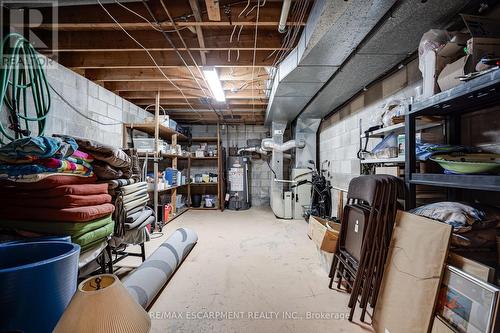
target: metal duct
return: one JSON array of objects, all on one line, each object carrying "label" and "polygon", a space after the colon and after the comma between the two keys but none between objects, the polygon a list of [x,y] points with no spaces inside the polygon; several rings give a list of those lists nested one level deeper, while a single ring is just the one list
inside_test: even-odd
[{"label": "metal duct", "polygon": [[[284,202],[282,198],[283,194],[283,183],[274,181],[277,179],[283,179],[283,152],[276,150],[272,152],[271,161],[271,167],[273,171],[275,178],[271,183],[270,203],[274,214],[279,217],[284,217]],[[286,122],[272,122],[272,138],[273,142],[279,145],[283,143],[283,137],[287,124]]]},{"label": "metal duct", "polygon": [[296,149],[295,158],[295,168],[304,168],[308,167],[307,161],[310,160],[316,161],[316,134],[319,126],[321,122],[321,119],[307,118],[302,117],[297,119],[297,122],[295,128],[295,140],[305,142],[305,146],[301,149]]},{"label": "metal duct", "polygon": [[399,63],[416,50],[422,34],[432,28],[441,28],[471,0],[447,0],[422,2],[413,0],[362,0],[345,2],[344,0],[316,0],[297,46],[277,68],[266,114],[266,124],[275,121],[292,121],[300,114],[305,118],[320,118],[342,104],[368,84]]},{"label": "metal duct", "polygon": [[304,140],[290,140],[284,143],[280,143],[274,142],[272,138],[268,138],[270,139],[263,139],[262,142],[262,149],[265,150],[270,151],[268,150],[283,152],[290,150],[294,148],[304,148],[306,144]]}]

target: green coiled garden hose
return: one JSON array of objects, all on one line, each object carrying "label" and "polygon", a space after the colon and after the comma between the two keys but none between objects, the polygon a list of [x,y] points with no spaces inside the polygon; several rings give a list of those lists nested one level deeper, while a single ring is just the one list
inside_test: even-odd
[{"label": "green coiled garden hose", "polygon": [[[22,35],[15,33],[11,33],[4,38],[1,45],[0,53],[2,62],[0,68],[0,111],[6,111],[9,113],[8,118],[10,125],[6,128],[0,121],[0,143],[3,144],[2,136],[10,141],[25,136],[31,136],[30,123],[36,122],[38,128],[37,135],[43,135],[46,119],[51,107],[51,100],[50,91],[43,64],[44,60],[37,52],[31,44]],[[31,98],[27,97],[30,92]]]}]

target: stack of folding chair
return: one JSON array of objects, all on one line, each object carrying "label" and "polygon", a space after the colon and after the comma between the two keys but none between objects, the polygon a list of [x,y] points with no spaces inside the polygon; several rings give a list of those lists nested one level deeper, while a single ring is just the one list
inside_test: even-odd
[{"label": "stack of folding chair", "polygon": [[350,313],[349,320],[352,321],[357,301],[362,310],[361,321],[364,321],[368,304],[374,309],[376,302],[385,262],[390,242],[398,204],[397,200],[403,190],[402,180],[396,177],[388,175],[372,175],[356,177],[350,182],[347,197],[348,201],[344,209],[339,240],[339,247],[333,258],[330,274],[330,289],[336,276],[338,278],[337,289],[344,284],[351,295],[349,302]]}]

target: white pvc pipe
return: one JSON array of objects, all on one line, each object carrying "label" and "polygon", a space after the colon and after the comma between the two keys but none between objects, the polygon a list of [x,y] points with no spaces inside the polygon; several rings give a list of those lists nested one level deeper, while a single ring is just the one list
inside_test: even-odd
[{"label": "white pvc pipe", "polygon": [[283,34],[286,30],[286,25],[290,8],[291,4],[291,0],[284,0],[282,7],[279,23],[278,27],[278,31]]}]

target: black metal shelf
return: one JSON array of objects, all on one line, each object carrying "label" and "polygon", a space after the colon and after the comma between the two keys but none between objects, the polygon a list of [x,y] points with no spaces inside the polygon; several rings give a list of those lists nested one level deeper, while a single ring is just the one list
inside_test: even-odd
[{"label": "black metal shelf", "polygon": [[490,191],[500,191],[500,176],[492,175],[461,175],[455,174],[429,174],[413,173],[410,177],[410,183],[420,185],[425,185],[457,188]]},{"label": "black metal shelf", "polygon": [[500,69],[489,73],[472,80],[463,83],[456,87],[437,94],[426,99],[413,104],[409,113],[415,116],[426,115],[442,116],[454,113],[468,113],[483,108],[500,100]]},{"label": "black metal shelf", "polygon": [[461,144],[461,115],[472,112],[489,108],[493,105],[500,103],[500,69],[464,83],[458,86],[411,105],[405,117],[405,156],[406,210],[416,207],[416,185],[424,185],[448,188],[448,192],[453,198],[455,189],[467,189],[500,192],[500,175],[465,175],[416,173],[416,166],[417,161],[416,152],[416,118],[420,116],[441,116],[445,118],[445,125],[448,144]]}]

